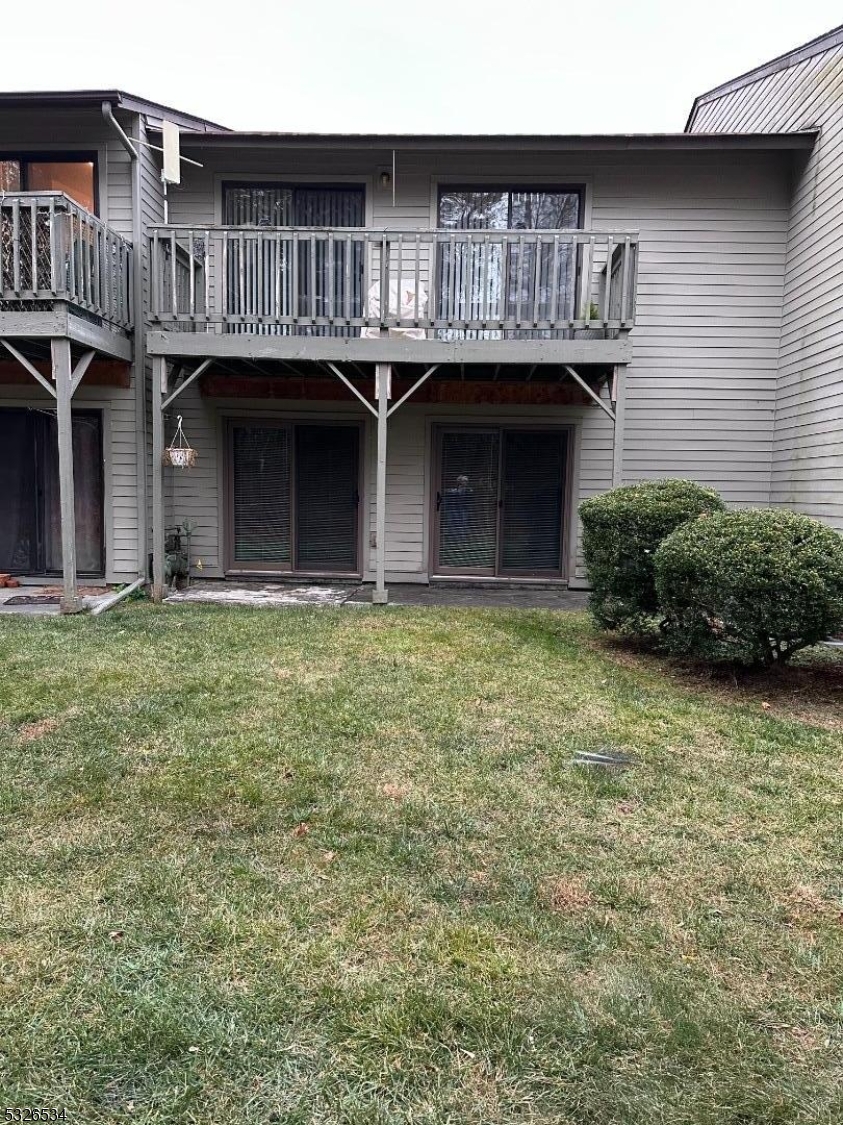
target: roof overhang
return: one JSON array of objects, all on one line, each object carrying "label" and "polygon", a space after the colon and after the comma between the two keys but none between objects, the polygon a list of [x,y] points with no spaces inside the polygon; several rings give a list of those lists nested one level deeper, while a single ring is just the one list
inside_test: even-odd
[{"label": "roof overhang", "polygon": [[121,109],[131,113],[142,114],[148,118],[151,126],[160,128],[162,119],[171,120],[187,129],[203,132],[210,130],[216,135],[226,135],[226,130],[224,126],[162,104],[144,99],[117,89],[100,90],[0,92],[0,109],[36,107],[52,108],[99,107],[105,102],[109,102],[115,110]]},{"label": "roof overhang", "polygon": [[767,150],[805,150],[813,147],[817,134],[815,129],[789,132],[754,134],[738,133],[686,134],[551,135],[493,134],[351,134],[272,132],[209,132],[183,137],[184,148],[240,148],[244,149],[285,148],[327,148],[383,150],[397,149],[478,151],[499,149],[537,152],[652,151]]}]

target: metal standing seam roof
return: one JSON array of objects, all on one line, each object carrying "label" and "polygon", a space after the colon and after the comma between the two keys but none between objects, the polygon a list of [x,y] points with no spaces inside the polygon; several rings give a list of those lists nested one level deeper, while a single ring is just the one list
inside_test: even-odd
[{"label": "metal standing seam roof", "polygon": [[840,25],[802,45],[761,64],[742,74],[724,82],[695,98],[685,126],[686,132],[690,129],[697,111],[700,106],[719,97],[737,90],[780,71],[784,70],[843,43],[843,25]]}]

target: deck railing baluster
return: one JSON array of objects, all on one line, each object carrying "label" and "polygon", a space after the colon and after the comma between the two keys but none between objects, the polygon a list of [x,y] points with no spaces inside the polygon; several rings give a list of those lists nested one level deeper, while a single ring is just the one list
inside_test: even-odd
[{"label": "deck railing baluster", "polygon": [[220,234],[221,254],[222,258],[220,276],[220,300],[219,311],[221,316],[225,316],[228,310],[229,288],[229,237],[228,232],[224,231]]},{"label": "deck railing baluster", "polygon": [[20,296],[21,288],[21,266],[20,261],[21,257],[20,234],[20,201],[14,200],[12,206],[12,236],[13,274],[12,289],[15,296]]},{"label": "deck railing baluster", "polygon": [[188,315],[194,319],[196,313],[195,302],[195,251],[194,232],[191,228],[188,238]]},{"label": "deck railing baluster", "polygon": [[299,243],[298,232],[294,230],[293,234],[292,251],[293,249],[291,304],[291,310],[292,322],[295,324],[299,322],[299,315],[300,311],[299,300]]},{"label": "deck railing baluster", "polygon": [[344,318],[346,323],[350,323],[351,315],[352,260],[354,243],[352,234],[349,232],[346,236],[344,253],[345,257],[344,266]]},{"label": "deck railing baluster", "polygon": [[31,288],[34,294],[39,290],[38,280],[37,215],[38,214],[37,207],[34,201],[30,203],[29,213],[30,215],[30,251],[31,273]]},{"label": "deck railing baluster", "polygon": [[391,246],[386,234],[384,233],[381,239],[380,272],[380,299],[378,319],[379,328],[385,328],[389,305],[389,279]]},{"label": "deck railing baluster", "polygon": [[608,238],[606,252],[606,266],[604,271],[605,281],[602,297],[601,318],[605,327],[611,318],[611,300],[612,278],[614,266],[614,242],[611,234]]},{"label": "deck railing baluster", "polygon": [[540,287],[541,273],[542,251],[543,244],[540,236],[537,236],[533,249],[534,262],[533,263],[533,284],[532,315],[531,319],[534,328],[537,327],[540,319]]}]

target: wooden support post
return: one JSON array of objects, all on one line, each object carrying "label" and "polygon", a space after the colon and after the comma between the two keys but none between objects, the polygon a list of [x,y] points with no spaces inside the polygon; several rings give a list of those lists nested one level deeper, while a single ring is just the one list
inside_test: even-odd
[{"label": "wooden support post", "polygon": [[390,397],[392,369],[390,364],[376,364],[376,389],[378,410],[377,417],[377,459],[376,482],[376,579],[372,597],[373,604],[386,604],[388,600],[388,592],[385,585],[386,482],[387,432],[388,402]]},{"label": "wooden support post", "polygon": [[152,552],[153,559],[152,594],[153,601],[160,604],[163,600],[164,588],[164,532],[163,487],[164,420],[162,404],[167,388],[167,362],[165,357],[155,356],[153,360],[152,389]]},{"label": "wooden support post", "polygon": [[75,494],[74,487],[72,420],[72,372],[70,340],[61,338],[51,339],[52,375],[55,384],[57,423],[63,586],[61,609],[63,613],[78,613],[81,607],[78,594],[76,564]]},{"label": "wooden support post", "polygon": [[614,369],[612,386],[614,414],[613,466],[612,475],[612,488],[621,486],[623,481],[624,430],[625,414],[626,380],[626,373],[624,367],[618,366]]}]

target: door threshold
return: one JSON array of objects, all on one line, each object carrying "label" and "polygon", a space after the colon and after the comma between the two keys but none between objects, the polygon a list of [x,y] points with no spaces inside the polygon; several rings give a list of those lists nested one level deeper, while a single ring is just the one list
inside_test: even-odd
[{"label": "door threshold", "polygon": [[568,578],[543,578],[486,576],[454,575],[432,575],[429,583],[430,587],[442,586],[480,588],[501,588],[564,589],[568,587]]},{"label": "door threshold", "polygon": [[[46,574],[11,574],[22,586],[35,586],[39,587],[52,586],[61,586],[63,582],[63,577],[61,572]],[[83,575],[77,574],[77,585],[83,586],[104,587],[108,585],[103,575]]]},{"label": "door threshold", "polygon": [[227,570],[221,581],[242,583],[248,582],[263,585],[269,584],[278,585],[299,585],[311,583],[326,585],[337,585],[362,584],[361,574],[332,572],[328,573],[301,572],[291,573],[263,572]]}]

